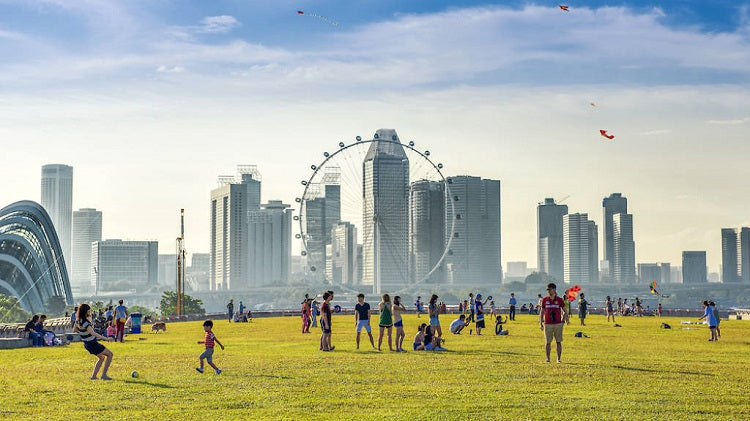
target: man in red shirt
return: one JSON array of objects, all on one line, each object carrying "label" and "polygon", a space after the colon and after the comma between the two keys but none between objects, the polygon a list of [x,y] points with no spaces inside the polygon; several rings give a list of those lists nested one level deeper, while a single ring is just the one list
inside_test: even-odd
[{"label": "man in red shirt", "polygon": [[547,286],[548,296],[543,298],[541,302],[540,316],[539,320],[540,324],[540,329],[544,331],[546,340],[546,362],[550,362],[551,343],[554,336],[557,346],[557,362],[560,364],[561,360],[563,333],[563,321],[567,315],[565,309],[563,298],[556,295],[556,285],[550,282]]}]

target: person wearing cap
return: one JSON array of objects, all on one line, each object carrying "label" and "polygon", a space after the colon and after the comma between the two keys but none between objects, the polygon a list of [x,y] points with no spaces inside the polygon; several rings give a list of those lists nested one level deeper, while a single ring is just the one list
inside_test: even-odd
[{"label": "person wearing cap", "polygon": [[482,294],[478,293],[476,296],[476,300],[474,304],[474,311],[476,319],[476,323],[475,321],[477,335],[481,335],[481,331],[485,326],[483,306],[486,304],[489,299],[489,297],[482,301]]},{"label": "person wearing cap", "polygon": [[539,314],[540,329],[544,331],[546,342],[546,362],[550,362],[551,344],[553,337],[556,341],[557,359],[557,363],[561,362],[563,331],[563,322],[567,316],[565,309],[565,304],[562,297],[556,295],[556,285],[550,282],[547,286],[548,297],[542,298]]}]

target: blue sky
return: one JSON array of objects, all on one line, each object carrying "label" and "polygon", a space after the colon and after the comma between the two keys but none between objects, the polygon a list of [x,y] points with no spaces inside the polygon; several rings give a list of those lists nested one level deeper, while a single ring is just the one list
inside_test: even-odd
[{"label": "blue sky", "polygon": [[[428,144],[434,155],[442,156],[449,173],[465,173],[503,179],[503,260],[526,260],[536,265],[534,206],[545,197],[571,195],[567,202],[572,212],[587,212],[600,223],[601,198],[617,190],[628,196],[635,214],[637,261],[668,261],[678,266],[682,249],[707,250],[711,270],[718,270],[721,227],[750,225],[747,200],[737,198],[749,179],[747,135],[750,118],[750,10],[747,3],[724,1],[611,2],[589,1],[566,2],[571,11],[562,12],[555,2],[339,1],[25,1],[0,1],[0,136],[7,164],[0,204],[39,196],[39,166],[49,162],[71,163],[76,169],[74,207],[97,207],[105,212],[104,237],[157,238],[170,250],[175,231],[174,208],[185,207],[194,218],[194,251],[207,251],[209,192],[219,174],[231,172],[236,163],[257,163],[264,175],[264,199],[294,200],[300,180],[324,145],[392,126],[405,138]],[[339,22],[336,27],[314,17],[297,15],[297,9]],[[602,143],[599,128],[616,134],[616,142]]]}]

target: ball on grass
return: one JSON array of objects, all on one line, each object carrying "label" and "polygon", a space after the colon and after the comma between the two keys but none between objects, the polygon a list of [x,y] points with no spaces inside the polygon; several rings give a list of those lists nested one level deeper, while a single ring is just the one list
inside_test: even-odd
[{"label": "ball on grass", "polygon": [[138,372],[137,371],[133,371],[131,374],[132,377],[134,378],[138,378],[139,376]]}]

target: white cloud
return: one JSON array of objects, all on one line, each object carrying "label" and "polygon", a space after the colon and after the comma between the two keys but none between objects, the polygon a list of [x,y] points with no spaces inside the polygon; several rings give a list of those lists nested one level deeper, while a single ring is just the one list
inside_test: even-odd
[{"label": "white cloud", "polygon": [[180,73],[184,72],[185,68],[181,66],[168,66],[162,65],[158,67],[157,67],[156,71],[160,73]]},{"label": "white cloud", "polygon": [[224,15],[214,16],[205,17],[201,22],[200,32],[209,33],[226,33],[239,26],[240,22],[232,16]]},{"label": "white cloud", "polygon": [[640,136],[653,136],[667,134],[671,133],[671,130],[667,129],[658,129],[654,130],[651,130],[643,132],[640,133]]},{"label": "white cloud", "polygon": [[746,118],[738,119],[714,120],[708,120],[707,122],[708,124],[721,125],[736,125],[743,124],[749,121],[750,121],[750,117],[744,117]]}]

